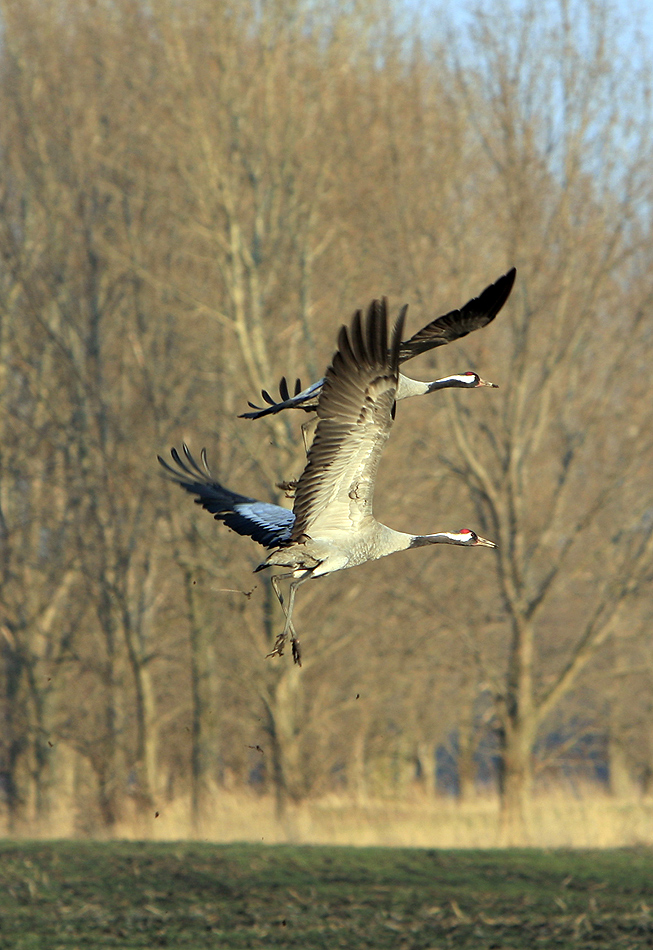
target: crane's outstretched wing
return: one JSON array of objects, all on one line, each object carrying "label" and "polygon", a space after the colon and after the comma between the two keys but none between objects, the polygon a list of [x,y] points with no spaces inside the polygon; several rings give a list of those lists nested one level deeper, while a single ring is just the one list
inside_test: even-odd
[{"label": "crane's outstretched wing", "polygon": [[287,408],[299,408],[309,412],[314,411],[317,407],[317,402],[325,378],[322,378],[302,391],[300,378],[296,379],[294,395],[290,396],[288,389],[286,378],[282,377],[279,384],[280,402],[274,402],[267,390],[262,390],[261,394],[264,401],[268,403],[267,408],[259,407],[248,401],[248,405],[255,411],[240,414],[239,418],[257,419],[270,414],[275,414]]},{"label": "crane's outstretched wing", "polygon": [[380,457],[392,425],[398,377],[399,350],[406,308],[402,309],[393,331],[391,345],[388,351],[387,302],[372,301],[364,320],[360,310],[355,313],[350,330],[343,326],[338,336],[338,349],[327,372],[317,408],[318,424],[305,468],[297,484],[294,505],[295,522],[292,532],[292,541],[301,541],[305,536],[325,538],[354,530],[372,518],[373,491]]},{"label": "crane's outstretched wing", "polygon": [[436,319],[424,327],[408,340],[401,344],[399,360],[402,363],[433,348],[452,342],[465,336],[469,333],[488,325],[500,311],[509,296],[515,281],[516,269],[512,267],[508,272],[486,288],[479,296],[469,301],[461,308],[450,312]]},{"label": "crane's outstretched wing", "polygon": [[171,456],[177,467],[176,469],[157,455],[158,460],[170,478],[190,493],[196,495],[195,502],[213,514],[215,519],[223,522],[237,533],[250,537],[266,548],[274,548],[289,541],[295,517],[292,511],[273,504],[263,502],[232,492],[214,480],[207,463],[205,448],[201,452],[202,468],[193,458],[187,446],[183,443],[184,461],[175,448],[171,448]]},{"label": "crane's outstretched wing", "polygon": [[[433,348],[449,343],[489,324],[502,308],[509,296],[515,280],[516,270],[513,268],[488,287],[479,296],[469,301],[462,307],[437,318],[423,328],[408,340],[401,344],[398,362],[402,363]],[[319,380],[302,391],[300,380],[296,380],[294,395],[290,395],[285,376],[279,383],[280,402],[275,402],[265,389],[260,393],[268,406],[260,407],[250,402],[247,403],[253,411],[241,414],[239,418],[255,419],[291,408],[298,408],[309,412],[315,410],[324,379]]]}]

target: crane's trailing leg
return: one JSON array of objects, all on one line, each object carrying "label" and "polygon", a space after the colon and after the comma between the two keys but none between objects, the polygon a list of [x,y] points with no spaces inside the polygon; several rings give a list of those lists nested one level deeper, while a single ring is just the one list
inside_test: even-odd
[{"label": "crane's trailing leg", "polygon": [[294,662],[301,666],[301,649],[292,620],[292,615],[296,591],[299,586],[311,577],[315,567],[309,569],[298,579],[291,581],[289,588],[289,599],[287,609],[284,603],[284,599],[278,584],[279,580],[294,576],[290,574],[275,575],[271,579],[273,588],[286,617],[284,628],[275,641],[274,648],[267,656],[282,656],[289,632],[291,637],[291,649]]},{"label": "crane's trailing leg", "polygon": [[316,419],[312,418],[301,424],[301,430],[304,448],[307,455],[315,434],[317,423]]},{"label": "crane's trailing leg", "polygon": [[[270,578],[272,586],[286,618],[286,626],[288,626],[288,616],[283,595],[279,586],[279,582],[293,576],[290,572],[286,574],[274,575]],[[286,640],[285,632],[286,628],[284,626],[284,634],[279,635],[276,639],[273,650],[265,656],[267,658],[274,656],[282,656]],[[296,640],[296,633],[291,621],[289,628],[292,631],[293,641]]]}]

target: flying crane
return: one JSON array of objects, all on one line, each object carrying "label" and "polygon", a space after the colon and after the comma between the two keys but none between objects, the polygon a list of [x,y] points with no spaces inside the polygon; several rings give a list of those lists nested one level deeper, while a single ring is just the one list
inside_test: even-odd
[{"label": "flying crane", "polygon": [[[502,308],[511,292],[516,276],[516,268],[511,268],[508,272],[486,288],[479,296],[470,300],[459,309],[450,312],[433,320],[410,338],[399,345],[399,364],[434,348],[454,341],[489,324]],[[256,419],[294,407],[309,412],[315,411],[324,380],[321,379],[302,390],[300,379],[296,380],[292,396],[285,375],[279,383],[280,402],[275,401],[265,389],[261,391],[262,398],[268,405],[263,407],[247,402],[253,411],[241,414],[241,418]],[[496,384],[484,380],[472,371],[448,376],[430,382],[415,380],[399,372],[396,399],[425,394],[447,388],[462,388],[471,389],[485,386],[496,388]],[[403,306],[402,314],[406,314],[407,306]]]},{"label": "flying crane", "polygon": [[[355,313],[349,330],[343,325],[338,336],[338,348],[325,377],[317,403],[318,424],[303,472],[298,481],[292,511],[232,492],[213,479],[203,449],[200,467],[184,444],[184,460],[174,448],[171,452],[176,468],[158,457],[169,476],[187,491],[197,496],[195,501],[236,532],[250,537],[272,551],[255,570],[279,567],[286,570],[271,577],[272,586],[285,614],[285,624],[269,655],[282,655],[289,635],[295,662],[301,663],[300,648],[292,620],[296,591],[305,581],[415,547],[438,543],[494,547],[494,543],[467,529],[423,535],[401,533],[375,520],[373,513],[373,492],[381,455],[393,423],[398,386],[405,309],[400,313],[388,348],[387,304],[374,300],[364,317],[360,310]],[[287,606],[279,585],[285,579],[290,580]]]}]

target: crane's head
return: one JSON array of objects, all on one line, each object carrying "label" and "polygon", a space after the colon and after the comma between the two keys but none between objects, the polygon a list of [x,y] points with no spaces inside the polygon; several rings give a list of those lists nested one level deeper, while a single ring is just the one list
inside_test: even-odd
[{"label": "crane's head", "polygon": [[452,543],[454,543],[469,546],[474,546],[479,545],[493,548],[497,547],[495,543],[479,536],[473,531],[469,529],[462,529],[458,532],[452,533],[449,535]]},{"label": "crane's head", "polygon": [[483,379],[475,372],[470,371],[460,374],[455,374],[439,379],[427,384],[427,392],[432,392],[447,388],[460,388],[469,389],[481,387],[498,388],[498,385]]},{"label": "crane's head", "polygon": [[497,384],[484,380],[476,372],[468,371],[459,375],[460,384],[459,385],[464,388],[475,388],[482,387],[499,388]]}]

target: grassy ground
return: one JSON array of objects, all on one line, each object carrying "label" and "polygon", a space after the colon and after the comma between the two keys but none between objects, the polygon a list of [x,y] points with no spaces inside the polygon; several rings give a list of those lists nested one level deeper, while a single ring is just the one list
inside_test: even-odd
[{"label": "grassy ground", "polygon": [[69,950],[85,948],[270,948],[405,948],[411,950],[442,948],[629,948],[653,946],[653,851],[637,850],[579,852],[509,851],[446,851],[403,849],[141,843],[0,842],[0,947],[15,950]]}]

